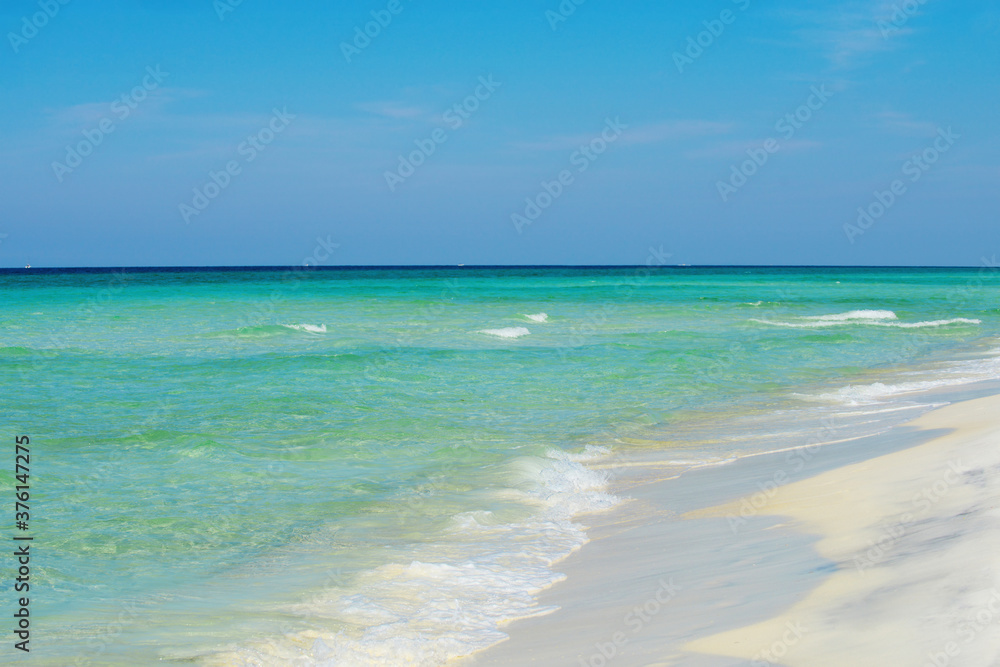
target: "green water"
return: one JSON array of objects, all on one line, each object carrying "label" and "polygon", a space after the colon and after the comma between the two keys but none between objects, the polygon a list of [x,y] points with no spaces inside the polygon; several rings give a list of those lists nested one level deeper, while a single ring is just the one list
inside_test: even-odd
[{"label": "green water", "polygon": [[[407,565],[417,552],[441,565],[499,563],[525,574],[473,578],[449,594],[457,606],[483,607],[491,585],[499,601],[474,618],[479,631],[462,635],[470,647],[496,640],[496,623],[520,610],[503,605],[553,576],[544,565],[586,539],[570,520],[571,511],[607,501],[603,480],[575,482],[587,469],[557,452],[683,446],[688,458],[720,456],[765,447],[763,439],[709,446],[711,420],[807,405],[795,397],[841,393],[847,403],[858,403],[848,386],[889,385],[919,369],[923,384],[997,378],[992,350],[1000,329],[1000,282],[991,270],[663,269],[472,269],[131,273],[0,274],[0,360],[5,438],[32,437],[32,606],[39,664],[151,664],[158,659],[208,661],[290,633],[317,632],[333,652],[336,635],[391,665],[391,630],[368,633],[379,614],[404,628],[398,608],[376,601],[392,598],[396,564]],[[452,635],[464,617],[429,611],[421,616],[422,642]],[[538,562],[509,564],[516,555],[523,537]],[[7,497],[14,486],[12,454],[0,475]],[[478,517],[473,527],[455,531],[456,518]]]}]

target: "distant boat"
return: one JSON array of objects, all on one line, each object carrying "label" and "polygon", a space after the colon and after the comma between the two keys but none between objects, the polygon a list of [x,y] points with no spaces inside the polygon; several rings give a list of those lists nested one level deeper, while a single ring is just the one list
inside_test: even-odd
[{"label": "distant boat", "polygon": [[26,270],[31,268],[31,265],[29,264],[27,265],[25,265]]}]

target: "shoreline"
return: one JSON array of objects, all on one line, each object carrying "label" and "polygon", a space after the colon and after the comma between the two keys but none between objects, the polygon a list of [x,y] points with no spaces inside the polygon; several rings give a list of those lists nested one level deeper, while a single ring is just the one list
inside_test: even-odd
[{"label": "shoreline", "polygon": [[990,557],[1000,543],[1000,515],[997,511],[998,485],[988,474],[1000,468],[1000,396],[991,396],[942,407],[913,421],[912,427],[944,433],[922,445],[838,469],[778,490],[767,511],[772,514],[789,517],[807,532],[821,536],[814,548],[837,566],[836,571],[796,605],[771,618],[749,626],[699,639],[686,645],[685,649],[753,660],[760,664],[811,665],[992,665],[1000,654],[1000,575]]},{"label": "shoreline", "polygon": [[[618,484],[630,499],[608,512],[577,518],[588,526],[589,543],[556,566],[567,578],[539,594],[539,606],[559,608],[546,616],[516,620],[503,627],[510,639],[448,664],[479,667],[497,665],[693,665],[715,667],[752,664],[765,665],[922,664],[936,649],[956,665],[1000,642],[986,640],[986,629],[954,656],[955,647],[922,626],[916,631],[898,628],[919,596],[901,573],[926,571],[927,561],[945,569],[951,561],[936,557],[938,541],[960,545],[956,568],[988,570],[988,562],[975,562],[979,534],[950,534],[951,521],[962,511],[989,526],[988,487],[977,486],[984,476],[968,472],[1000,466],[1000,454],[975,445],[990,437],[1000,439],[1000,395],[991,385],[989,395],[967,388],[952,403],[885,432],[844,443],[747,456],[725,464],[695,468],[673,477],[641,478],[656,466],[625,470]],[[901,509],[926,487],[951,470],[924,514],[911,517],[900,535]],[[900,602],[877,613],[859,601],[880,591],[880,582],[895,582],[909,591]],[[869,540],[883,538],[883,555],[873,552],[870,565],[857,574],[853,556],[863,557]],[[948,606],[955,591],[922,601],[927,612],[962,613]],[[961,608],[981,609],[984,588],[969,579],[962,586],[977,593]],[[838,610],[849,609],[860,621],[839,631]],[[940,469],[941,457],[962,458],[963,468]],[[850,638],[865,630],[866,641],[856,645]],[[910,563],[895,557],[896,549],[909,554]],[[931,543],[919,542],[931,530]]]}]

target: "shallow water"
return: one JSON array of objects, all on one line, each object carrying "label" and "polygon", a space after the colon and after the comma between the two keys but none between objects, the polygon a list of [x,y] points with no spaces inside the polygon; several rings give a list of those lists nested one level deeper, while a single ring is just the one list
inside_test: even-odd
[{"label": "shallow water", "polygon": [[[434,664],[502,639],[501,620],[541,613],[533,595],[560,578],[557,561],[587,541],[575,514],[616,504],[607,486],[617,454],[674,458],[679,469],[757,452],[868,435],[915,416],[934,403],[923,392],[1000,377],[998,284],[995,272],[942,269],[457,269],[1,274],[0,353],[4,387],[0,402],[9,432],[32,436],[33,527],[38,552],[33,611],[45,637],[31,658],[56,664],[150,664],[158,660],[232,664]],[[7,469],[0,476],[6,489],[14,480]]]}]

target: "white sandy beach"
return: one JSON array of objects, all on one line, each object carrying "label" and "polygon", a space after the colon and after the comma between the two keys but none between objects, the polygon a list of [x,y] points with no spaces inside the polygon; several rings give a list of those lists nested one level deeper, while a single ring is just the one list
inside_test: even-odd
[{"label": "white sandy beach", "polygon": [[625,491],[633,499],[608,514],[584,517],[593,541],[557,566],[568,578],[543,593],[541,604],[560,608],[547,616],[515,622],[505,628],[511,639],[460,662],[477,665],[780,665],[795,666],[892,665],[994,665],[1000,655],[1000,529],[1000,395],[953,404],[929,413],[902,428],[843,446],[751,457],[727,465],[694,470],[677,479],[638,483]]}]

